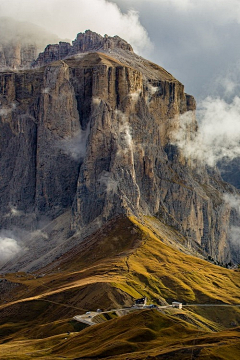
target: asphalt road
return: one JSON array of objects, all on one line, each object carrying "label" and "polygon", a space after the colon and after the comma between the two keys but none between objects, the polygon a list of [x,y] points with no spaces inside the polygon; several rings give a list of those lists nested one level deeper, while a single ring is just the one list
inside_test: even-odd
[{"label": "asphalt road", "polygon": [[[94,317],[100,314],[110,313],[123,311],[127,313],[131,310],[149,309],[149,307],[133,306],[133,307],[118,309],[112,309],[108,311],[104,311],[100,312],[89,311],[86,313],[82,315],[77,315],[72,318],[77,321],[78,321],[91,326],[96,324],[98,323],[94,322]],[[181,306],[186,307],[235,307],[240,307],[240,304],[184,304]],[[160,309],[172,308],[172,305],[168,305],[166,306],[159,306],[155,309],[162,310]]]}]

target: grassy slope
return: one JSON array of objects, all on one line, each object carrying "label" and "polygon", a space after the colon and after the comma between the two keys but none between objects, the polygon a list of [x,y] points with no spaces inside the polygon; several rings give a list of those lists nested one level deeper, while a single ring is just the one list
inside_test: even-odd
[{"label": "grassy slope", "polygon": [[[11,298],[0,306],[0,335],[3,340],[0,350],[4,359],[28,359],[34,357],[58,359],[62,354],[70,359],[85,356],[121,356],[125,353],[134,353],[133,358],[128,354],[129,358],[140,359],[151,352],[153,357],[160,353],[162,358],[171,359],[180,358],[185,359],[189,351],[194,351],[195,357],[201,359],[204,353],[205,358],[213,358],[216,346],[221,347],[221,357],[214,357],[222,359],[235,359],[239,348],[239,333],[238,329],[225,330],[235,324],[240,324],[240,309],[232,307],[215,308],[201,307],[190,307],[183,310],[166,310],[165,315],[155,311],[144,311],[137,315],[133,313],[84,330],[80,333],[66,334],[76,331],[76,324],[70,321],[72,316],[100,308],[106,309],[132,304],[134,298],[146,295],[150,302],[163,303],[167,301],[178,300],[189,303],[240,303],[240,273],[215,266],[201,259],[188,255],[167,244],[169,239],[178,236],[159,222],[158,229],[152,230],[152,223],[146,217],[144,224],[133,218],[119,218],[112,221],[82,244],[36,274],[9,274],[5,276],[11,282],[20,284],[15,295],[10,291]],[[179,342],[179,335],[185,338]]]}]

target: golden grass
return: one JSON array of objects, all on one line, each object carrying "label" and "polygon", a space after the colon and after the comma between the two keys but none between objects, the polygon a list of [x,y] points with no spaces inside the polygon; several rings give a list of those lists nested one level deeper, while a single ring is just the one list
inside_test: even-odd
[{"label": "golden grass", "polygon": [[[79,334],[66,335],[68,331],[74,332],[78,329],[68,320],[73,316],[90,310],[115,308],[133,304],[134,299],[146,295],[150,303],[164,303],[178,300],[188,304],[195,303],[231,304],[240,303],[240,273],[219,267],[198,258],[179,251],[184,242],[183,238],[175,231],[155,220],[146,218],[141,222],[135,218],[120,217],[112,221],[81,244],[48,266],[34,274],[7,274],[6,278],[11,282],[20,284],[19,293],[0,306],[0,333],[2,340],[0,350],[5,359],[26,359],[33,358],[56,359],[63,354],[68,360],[80,356],[106,357],[123,359],[127,352],[129,359],[142,359],[151,350],[151,357],[161,353],[161,359],[189,359],[189,352],[195,352],[195,358],[214,358],[217,346],[223,348],[222,355],[230,352],[233,360],[238,348],[236,337],[239,342],[239,331],[218,332],[240,323],[240,309],[232,307],[217,308],[199,307],[190,307],[183,310],[165,309],[165,315],[157,312],[143,311],[138,314],[134,312],[124,317],[106,322],[84,330]],[[217,332],[214,339],[211,331]],[[200,345],[200,337],[205,346]],[[174,245],[179,235],[179,242]],[[225,354],[221,359],[228,359]],[[114,342],[110,341],[114,337]]]},{"label": "golden grass", "polygon": [[[31,358],[50,359],[57,359],[61,357],[68,359],[102,358],[115,359],[146,359],[146,356],[151,356],[151,360],[161,355],[160,359],[212,359],[237,360],[239,352],[240,328],[233,330],[216,333],[207,333],[196,328],[185,321],[161,314],[155,310],[143,310],[125,316],[121,318],[111,320],[105,323],[88,328],[77,334],[51,336],[47,339],[18,341],[14,341],[1,345],[1,359],[27,359]],[[10,357],[14,352],[14,357]]]}]

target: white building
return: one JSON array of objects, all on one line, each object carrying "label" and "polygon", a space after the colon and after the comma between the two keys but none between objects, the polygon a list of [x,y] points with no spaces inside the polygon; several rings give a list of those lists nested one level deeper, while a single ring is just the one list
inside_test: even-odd
[{"label": "white building", "polygon": [[138,299],[135,300],[135,305],[140,306],[146,306],[147,300],[147,298],[145,297]]},{"label": "white building", "polygon": [[172,307],[175,308],[182,309],[182,303],[180,302],[172,302]]}]

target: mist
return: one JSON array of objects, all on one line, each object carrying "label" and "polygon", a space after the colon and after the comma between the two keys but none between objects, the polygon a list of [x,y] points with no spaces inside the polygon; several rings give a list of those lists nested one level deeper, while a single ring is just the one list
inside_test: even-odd
[{"label": "mist", "polygon": [[[50,43],[59,43],[60,39],[57,35],[53,34],[45,29],[41,26],[38,26],[30,22],[17,20],[10,17],[2,17],[1,4],[0,6],[0,43],[4,46],[9,45],[7,44],[13,45],[17,43],[21,43],[23,45],[35,45],[38,51],[42,51]],[[0,5],[2,1],[0,0]]]}]

